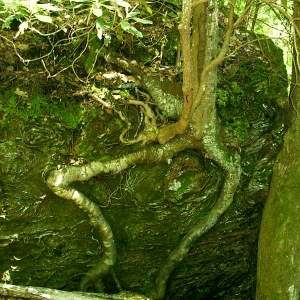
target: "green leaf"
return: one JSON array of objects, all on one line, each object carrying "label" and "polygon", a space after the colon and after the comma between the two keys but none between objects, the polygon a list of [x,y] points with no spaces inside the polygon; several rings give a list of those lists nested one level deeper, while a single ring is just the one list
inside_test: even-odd
[{"label": "green leaf", "polygon": [[2,29],[9,28],[11,23],[16,19],[16,16],[15,15],[11,15],[7,17],[4,21],[2,25]]},{"label": "green leaf", "polygon": [[126,21],[122,21],[120,24],[122,29],[125,31],[128,31],[131,27],[130,23]]},{"label": "green leaf", "polygon": [[149,14],[152,14],[153,12],[149,5],[148,6],[145,2],[145,5],[144,5],[146,9]]},{"label": "green leaf", "polygon": [[176,12],[177,13],[171,12],[167,14],[168,17],[173,18],[180,18],[180,14]]},{"label": "green leaf", "polygon": [[74,9],[80,8],[85,6],[85,4],[79,4],[75,6],[74,5]]},{"label": "green leaf", "polygon": [[102,9],[98,8],[100,9],[95,9],[93,10],[93,14],[97,17],[101,17],[103,13]]},{"label": "green leaf", "polygon": [[141,38],[143,37],[143,34],[138,30],[134,27],[131,26],[128,31],[129,32],[138,37]]},{"label": "green leaf", "polygon": [[102,4],[102,6],[110,10],[116,10],[119,8],[114,6]]},{"label": "green leaf", "polygon": [[121,0],[117,0],[115,1],[117,5],[125,8],[130,8],[131,6],[131,4],[125,1]]},{"label": "green leaf", "polygon": [[116,23],[112,20],[108,22],[105,22],[105,26],[109,28],[113,27],[115,24]]},{"label": "green leaf", "polygon": [[28,13],[27,12],[23,12],[20,8],[20,12],[19,12],[15,14],[10,15],[6,18],[5,19],[3,24],[2,25],[2,29],[7,28],[9,28],[11,23],[15,20],[20,20],[24,17],[28,16]]},{"label": "green leaf", "polygon": [[35,14],[35,16],[39,21],[47,23],[52,23],[52,18],[50,16]]},{"label": "green leaf", "polygon": [[100,17],[96,19],[96,25],[103,29],[104,29],[105,24],[104,20]]},{"label": "green leaf", "polygon": [[129,12],[126,17],[129,18],[131,18],[139,14],[139,12],[133,11],[131,12]]},{"label": "green leaf", "polygon": [[47,3],[45,4],[37,4],[38,7],[44,10],[53,11],[61,11],[65,9],[61,8],[60,8],[51,4],[52,3]]},{"label": "green leaf", "polygon": [[150,20],[143,19],[135,17],[132,18],[132,19],[139,23],[146,24],[152,24],[154,23]]},{"label": "green leaf", "polygon": [[78,3],[80,3],[74,6],[73,4],[69,6],[73,7],[71,8],[74,9],[79,8],[87,5],[92,4],[92,1],[88,0],[71,0],[70,3],[71,4],[73,2]]}]

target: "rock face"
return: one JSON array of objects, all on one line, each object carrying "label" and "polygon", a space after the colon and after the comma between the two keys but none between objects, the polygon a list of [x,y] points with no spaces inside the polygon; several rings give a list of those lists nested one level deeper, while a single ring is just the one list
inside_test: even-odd
[{"label": "rock face", "polygon": [[[68,290],[78,290],[80,280],[90,267],[97,263],[102,254],[101,242],[84,212],[72,203],[56,196],[47,188],[45,181],[50,171],[65,165],[80,165],[98,158],[105,160],[134,151],[138,146],[125,146],[119,144],[119,135],[125,126],[117,115],[75,92],[77,87],[62,78],[45,80],[45,75],[37,75],[39,70],[36,65],[35,73],[26,70],[20,71],[18,80],[6,80],[0,90],[1,95],[0,170],[0,273],[3,282]],[[257,50],[243,50],[219,69],[220,79],[218,94],[218,112],[222,123],[225,127],[228,143],[241,151],[243,175],[233,204],[215,227],[198,241],[170,278],[165,299],[252,299],[254,291],[257,238],[263,203],[266,198],[273,165],[280,146],[285,128],[285,117],[282,105],[286,96],[285,70],[282,61],[282,53],[270,42],[264,42],[267,59]],[[167,163],[147,166],[136,165],[117,175],[94,176],[90,181],[76,183],[76,188],[100,206],[114,233],[118,255],[115,272],[123,289],[147,295],[151,288],[157,271],[167,256],[178,244],[186,232],[205,216],[217,199],[222,182],[222,174],[217,167],[198,153],[192,150],[183,152]],[[117,285],[113,279],[107,276],[105,284],[107,293],[118,293]],[[1,71],[12,78],[15,71],[7,68],[12,64],[2,59]],[[131,119],[139,119],[140,112],[135,108],[127,108],[121,105]],[[36,88],[31,88],[34,81]]]}]

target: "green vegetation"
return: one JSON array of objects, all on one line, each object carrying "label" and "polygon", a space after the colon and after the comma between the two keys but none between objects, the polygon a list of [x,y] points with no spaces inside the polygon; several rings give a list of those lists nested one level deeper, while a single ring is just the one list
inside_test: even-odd
[{"label": "green vegetation", "polygon": [[[52,24],[58,26],[65,26],[67,22],[74,21],[79,17],[83,17],[88,25],[92,25],[93,29],[100,40],[103,39],[106,46],[111,41],[111,35],[121,31],[127,32],[138,37],[143,37],[143,35],[133,24],[152,24],[152,21],[143,18],[139,18],[140,11],[124,0],[118,0],[111,3],[107,1],[102,2],[91,0],[63,1],[51,1],[51,3],[38,3],[38,1],[17,1],[1,0],[0,3],[0,13],[4,16],[4,20],[2,24],[2,29],[9,28],[14,21],[22,22],[18,34],[22,34],[30,27],[33,22],[37,21],[48,24]],[[148,5],[145,4],[146,10],[150,13],[152,12]]]},{"label": "green vegetation", "polygon": [[[210,291],[219,297],[236,295],[230,289],[233,281],[241,288],[244,276],[255,264],[249,254],[256,240],[262,202],[266,198],[273,165],[285,128],[281,100],[286,98],[286,74],[282,61],[282,51],[264,36],[252,34],[247,23],[232,30],[227,24],[238,19],[233,10],[241,15],[242,23],[249,17],[255,24],[253,11],[248,13],[242,1],[234,7],[234,1],[228,3],[232,12],[224,14],[206,1],[188,2],[193,15],[182,19],[181,1],[172,0],[153,2],[83,0],[29,1],[0,0],[1,41],[0,46],[0,98],[0,124],[3,133],[0,137],[0,157],[3,161],[0,193],[7,198],[7,206],[18,202],[12,222],[17,233],[21,225],[19,215],[31,218],[41,230],[34,235],[43,249],[35,258],[34,271],[42,264],[41,279],[50,271],[51,280],[40,283],[34,273],[27,281],[28,269],[13,273],[15,282],[77,290],[79,281],[83,277],[82,291],[98,289],[118,294],[118,287],[111,281],[112,265],[126,290],[135,291],[162,300],[167,280],[169,289],[175,290],[176,298],[168,294],[169,299],[195,298],[209,299]],[[30,246],[18,263],[32,263],[31,250],[38,244],[30,237]],[[224,34],[227,40],[218,61],[215,54],[222,46]],[[13,183],[24,182],[20,189],[10,183],[11,173],[16,174]],[[182,99],[186,99],[183,111],[186,115],[179,122]],[[245,252],[233,248],[236,243],[245,243]],[[69,212],[68,206],[76,207],[78,215]],[[205,65],[212,61],[212,69],[206,73]],[[51,232],[45,232],[44,225],[51,224]],[[177,131],[177,123],[188,126]],[[217,16],[219,20],[219,32],[215,31]],[[87,240],[93,240],[94,246],[90,249]],[[93,285],[99,278],[104,284]],[[34,193],[24,196],[34,186]],[[190,89],[185,89],[185,83],[191,83]],[[12,261],[6,258],[8,270]],[[6,207],[1,215],[6,218]],[[197,28],[196,21],[204,28]],[[188,69],[185,62],[192,63]],[[20,256],[12,250],[11,255]],[[211,268],[210,259],[215,266]]]},{"label": "green vegetation", "polygon": [[[236,139],[239,144],[245,143],[251,132],[258,130],[257,134],[260,134],[268,128],[260,121],[260,129],[257,128],[257,118],[259,113],[258,108],[259,106],[268,118],[274,118],[273,113],[274,107],[278,106],[282,107],[287,99],[287,86],[288,88],[287,76],[282,58],[283,54],[281,50],[268,40],[264,40],[264,36],[260,36],[263,40],[256,46],[256,50],[261,50],[262,56],[245,57],[248,53],[254,52],[246,46],[240,51],[224,63],[219,70],[219,74],[217,94],[217,101],[218,113],[226,130],[231,138]],[[250,31],[248,34],[251,38],[255,37]],[[278,103],[280,99],[284,99],[281,105]]]},{"label": "green vegetation", "polygon": [[95,107],[93,107],[88,110],[80,107],[75,99],[71,99],[62,101],[58,99],[52,99],[45,96],[41,96],[41,93],[37,92],[30,96],[25,94],[22,97],[20,90],[6,90],[1,97],[2,101],[0,105],[0,112],[2,117],[0,123],[3,127],[7,125],[7,120],[10,116],[25,122],[42,122],[47,123],[56,122],[60,124],[60,126],[69,129],[80,129],[82,125],[92,120],[98,115]]}]

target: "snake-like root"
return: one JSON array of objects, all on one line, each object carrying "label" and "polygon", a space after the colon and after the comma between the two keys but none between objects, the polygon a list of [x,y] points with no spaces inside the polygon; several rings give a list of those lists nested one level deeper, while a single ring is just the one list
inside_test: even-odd
[{"label": "snake-like root", "polygon": [[[90,223],[97,228],[102,241],[103,253],[101,261],[87,272],[80,283],[80,291],[86,291],[91,286],[96,285],[99,291],[104,291],[103,279],[105,275],[111,272],[112,268],[116,261],[116,249],[113,234],[110,226],[103,215],[99,207],[82,193],[73,188],[71,188],[69,184],[70,180],[77,173],[78,169],[74,170],[74,166],[53,171],[47,179],[47,183],[50,189],[57,195],[66,199],[74,201],[77,205],[87,213],[90,219]],[[87,171],[85,175],[87,175]]]},{"label": "snake-like root", "polygon": [[78,181],[85,181],[99,174],[116,174],[136,164],[155,164],[167,161],[178,153],[188,148],[195,148],[193,142],[183,138],[178,138],[165,145],[159,145],[146,147],[139,151],[127,154],[118,158],[107,161],[97,160],[82,166],[69,166],[56,170],[52,171],[46,181],[49,188],[57,195],[65,199],[73,201],[77,206],[85,211],[88,215],[91,223],[98,231],[102,244],[103,254],[99,263],[88,271],[83,278],[80,285],[80,291],[86,291],[90,286],[95,286],[99,292],[104,290],[103,278],[109,274],[113,274],[113,266],[115,265],[117,256],[115,243],[111,227],[103,215],[101,209],[94,202],[89,199],[82,193],[72,187],[72,183]]}]

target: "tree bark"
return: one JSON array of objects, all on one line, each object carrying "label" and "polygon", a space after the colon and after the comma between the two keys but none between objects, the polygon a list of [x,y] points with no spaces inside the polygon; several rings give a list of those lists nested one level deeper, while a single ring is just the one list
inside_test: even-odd
[{"label": "tree bark", "polygon": [[285,141],[282,149],[279,155],[275,166],[269,194],[264,210],[259,239],[258,262],[257,285],[257,292],[256,299],[284,300],[285,299],[298,299],[300,276],[300,225],[299,221],[300,207],[299,199],[300,191],[299,179],[300,175],[300,159],[299,155],[300,141],[300,123],[298,119],[291,127],[285,137]]},{"label": "tree bark", "polygon": [[[300,280],[300,224],[299,220],[300,208],[299,198],[300,192],[299,178],[300,176],[300,159],[299,155],[300,141],[300,120],[298,114],[300,103],[300,89],[296,82],[299,75],[299,69],[296,62],[293,69],[293,73],[291,93],[290,97],[292,105],[291,113],[293,116],[291,125],[284,139],[284,144],[278,157],[274,168],[269,195],[264,209],[259,239],[258,254],[257,286],[256,299],[282,300],[287,299],[291,300],[298,299]],[[299,21],[300,9],[299,3],[295,2],[294,11],[294,18]],[[297,63],[299,56],[297,48],[294,57]],[[299,37],[296,37],[296,45],[299,45]]]}]

